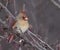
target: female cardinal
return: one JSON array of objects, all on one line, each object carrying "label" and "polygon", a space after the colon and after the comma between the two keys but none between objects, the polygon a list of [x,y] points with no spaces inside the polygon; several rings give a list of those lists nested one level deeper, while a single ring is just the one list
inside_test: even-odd
[{"label": "female cardinal", "polygon": [[12,28],[14,29],[15,27],[16,29],[18,32],[18,33],[22,33],[20,32],[24,33],[29,27],[28,19],[25,13],[26,12],[21,11],[23,12],[20,12],[16,18],[16,22],[13,26]]}]

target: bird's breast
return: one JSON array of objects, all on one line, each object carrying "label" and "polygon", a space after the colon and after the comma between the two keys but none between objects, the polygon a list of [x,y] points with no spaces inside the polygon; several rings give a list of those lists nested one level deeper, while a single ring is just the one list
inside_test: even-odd
[{"label": "bird's breast", "polygon": [[29,28],[29,26],[28,21],[18,21],[16,25],[18,31],[20,32],[20,28],[23,33]]}]

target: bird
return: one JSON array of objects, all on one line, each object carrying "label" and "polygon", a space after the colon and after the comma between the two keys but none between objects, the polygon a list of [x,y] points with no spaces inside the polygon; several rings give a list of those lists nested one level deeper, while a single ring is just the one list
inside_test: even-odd
[{"label": "bird", "polygon": [[16,28],[16,31],[19,33],[23,33],[27,31],[29,27],[28,17],[27,16],[25,12],[23,11],[21,11],[16,17],[16,21],[12,28],[14,28],[12,29]]}]

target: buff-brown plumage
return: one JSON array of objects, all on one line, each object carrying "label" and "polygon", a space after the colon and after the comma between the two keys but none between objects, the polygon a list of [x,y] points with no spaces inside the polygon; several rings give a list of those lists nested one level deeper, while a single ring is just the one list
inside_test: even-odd
[{"label": "buff-brown plumage", "polygon": [[21,14],[20,12],[16,18],[16,22],[13,27],[13,30],[16,26],[16,29],[20,34],[22,30],[23,34],[29,27],[28,19],[25,13],[23,12],[21,12]]}]

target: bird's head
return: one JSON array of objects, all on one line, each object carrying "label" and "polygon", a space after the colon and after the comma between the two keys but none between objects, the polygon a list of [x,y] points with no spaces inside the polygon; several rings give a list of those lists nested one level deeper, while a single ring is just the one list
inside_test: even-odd
[{"label": "bird's head", "polygon": [[17,17],[17,20],[21,20],[28,21],[28,18],[25,12],[23,12],[23,11],[19,13]]}]

